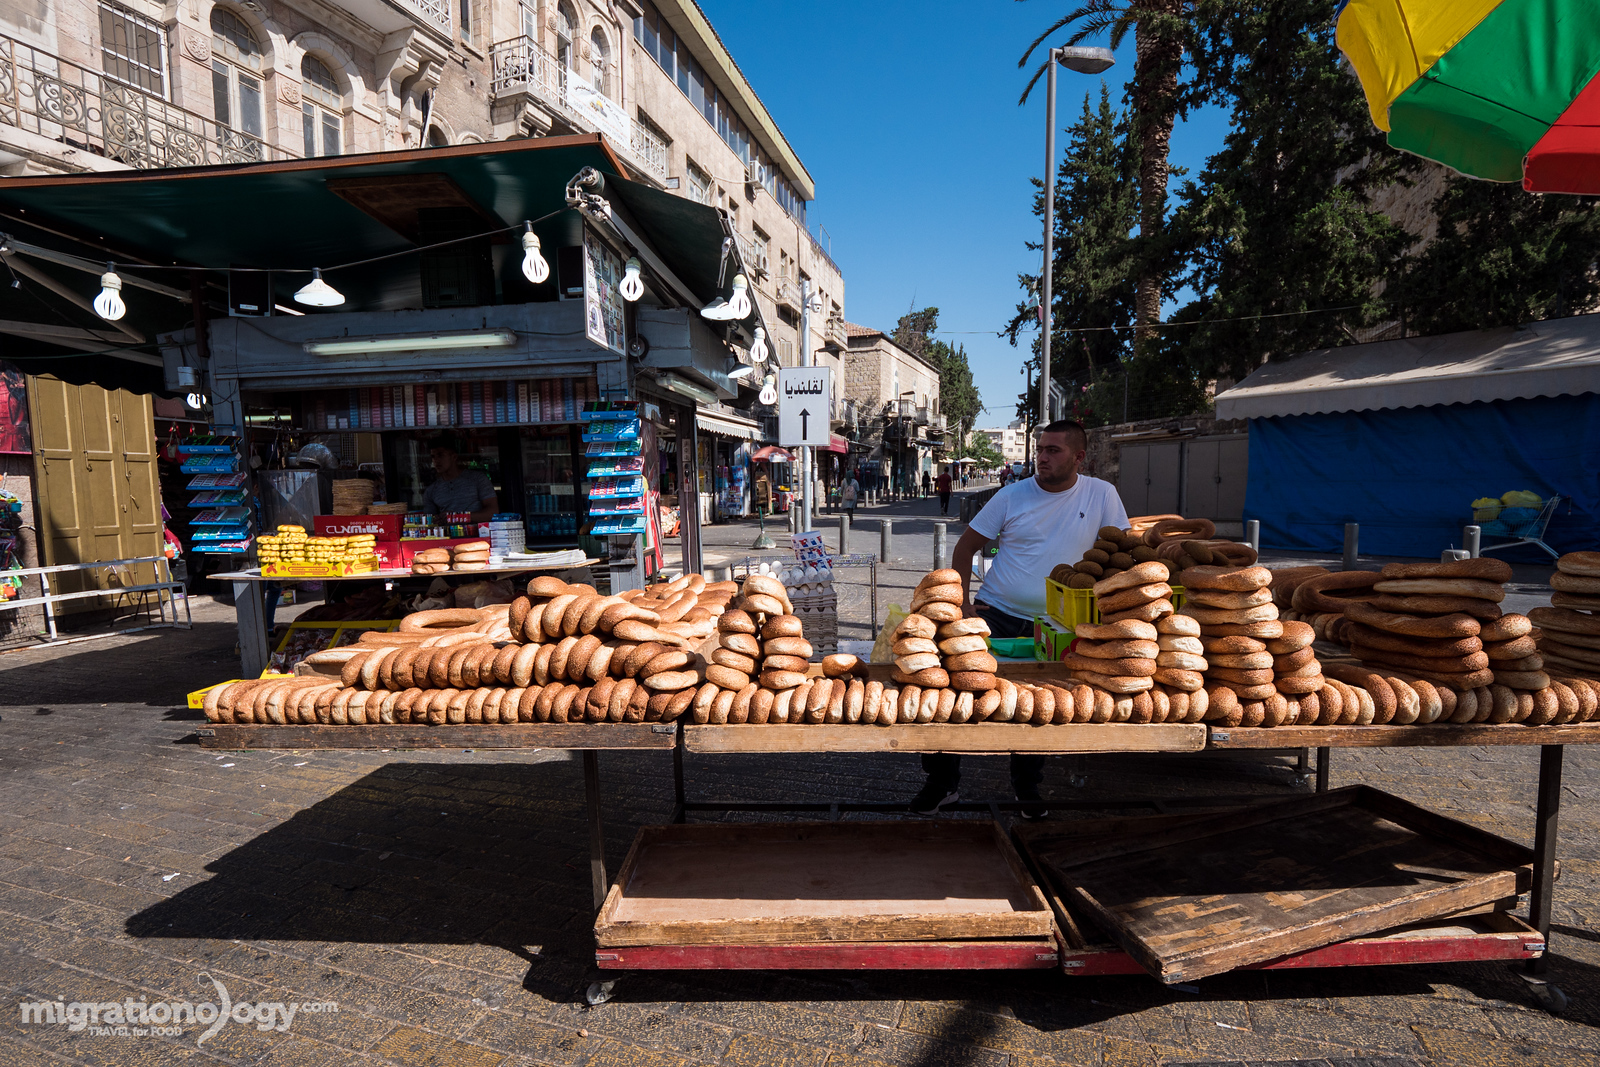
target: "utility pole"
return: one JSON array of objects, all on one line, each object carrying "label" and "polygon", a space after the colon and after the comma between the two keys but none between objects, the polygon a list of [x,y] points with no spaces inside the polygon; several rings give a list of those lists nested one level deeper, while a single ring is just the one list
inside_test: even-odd
[{"label": "utility pole", "polygon": [[[802,445],[800,451],[800,491],[801,518],[800,533],[812,529],[812,448],[808,445]],[[802,304],[801,314],[800,347],[801,365],[807,367],[814,366],[814,358],[811,348],[810,320],[811,312],[811,280],[803,276],[800,280]]]}]

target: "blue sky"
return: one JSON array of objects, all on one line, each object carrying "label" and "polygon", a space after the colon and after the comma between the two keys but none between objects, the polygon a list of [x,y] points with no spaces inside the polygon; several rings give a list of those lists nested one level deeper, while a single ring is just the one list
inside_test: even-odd
[{"label": "blue sky", "polygon": [[[702,7],[817,183],[817,198],[810,207],[809,223],[845,273],[847,318],[886,330],[912,306],[938,306],[945,340],[964,343],[987,410],[979,425],[1002,425],[1013,417],[1024,351],[995,336],[1018,302],[1017,274],[1037,270],[1039,256],[1023,245],[1042,236],[1030,206],[1030,179],[1044,172],[1044,82],[1021,108],[1016,102],[1031,73],[1017,69],[1017,58],[1036,35],[1073,5],[1045,0],[968,2],[884,0],[824,1],[795,5],[749,0],[699,0]],[[1211,108],[1174,131],[1172,161],[1196,174],[1226,131],[1226,116]],[[1058,80],[1058,125],[1064,127],[1077,117],[1085,92],[1098,93],[1102,79],[1062,71]],[[1133,64],[1131,34],[1106,78],[1118,103]]]}]

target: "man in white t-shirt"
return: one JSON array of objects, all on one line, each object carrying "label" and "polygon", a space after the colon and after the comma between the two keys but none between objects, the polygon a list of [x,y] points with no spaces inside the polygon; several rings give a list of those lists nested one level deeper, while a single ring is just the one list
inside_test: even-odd
[{"label": "man in white t-shirt", "polygon": [[[1034,616],[1046,614],[1044,580],[1057,564],[1077,562],[1092,545],[1102,527],[1127,528],[1128,518],[1115,488],[1109,483],[1077,472],[1086,455],[1087,437],[1081,423],[1060,419],[1045,426],[1039,434],[1035,476],[1001,488],[985,505],[956,543],[951,564],[961,576],[966,616],[984,618],[996,638],[1031,636]],[[934,814],[942,806],[959,801],[960,756],[932,753],[921,758],[929,780],[910,805],[915,814]],[[1038,792],[1044,761],[1043,756],[1012,754],[1011,777],[1024,818],[1037,819],[1046,814]],[[972,557],[991,540],[997,541],[997,556],[990,565],[976,599],[971,594]]]}]

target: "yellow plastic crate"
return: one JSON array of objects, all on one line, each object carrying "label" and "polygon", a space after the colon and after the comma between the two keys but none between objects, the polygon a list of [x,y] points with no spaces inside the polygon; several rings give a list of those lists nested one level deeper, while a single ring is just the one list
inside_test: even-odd
[{"label": "yellow plastic crate", "polygon": [[358,560],[340,561],[274,561],[261,564],[262,577],[327,578],[343,577],[379,571],[379,559],[375,554]]},{"label": "yellow plastic crate", "polygon": [[[1071,588],[1048,577],[1045,581],[1047,614],[1059,625],[1069,630],[1074,630],[1082,623],[1096,624],[1100,622],[1100,615],[1094,590],[1084,588]],[[1175,607],[1181,607],[1185,603],[1184,589],[1180,586],[1173,586],[1172,601]]]}]

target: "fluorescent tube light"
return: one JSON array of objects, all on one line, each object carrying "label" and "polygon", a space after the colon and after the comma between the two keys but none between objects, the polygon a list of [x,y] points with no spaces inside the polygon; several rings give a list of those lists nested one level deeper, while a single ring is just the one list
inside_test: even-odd
[{"label": "fluorescent tube light", "polygon": [[322,356],[345,356],[373,354],[506,347],[517,344],[517,333],[508,329],[460,333],[382,336],[375,337],[304,342],[303,349],[307,354]]}]

